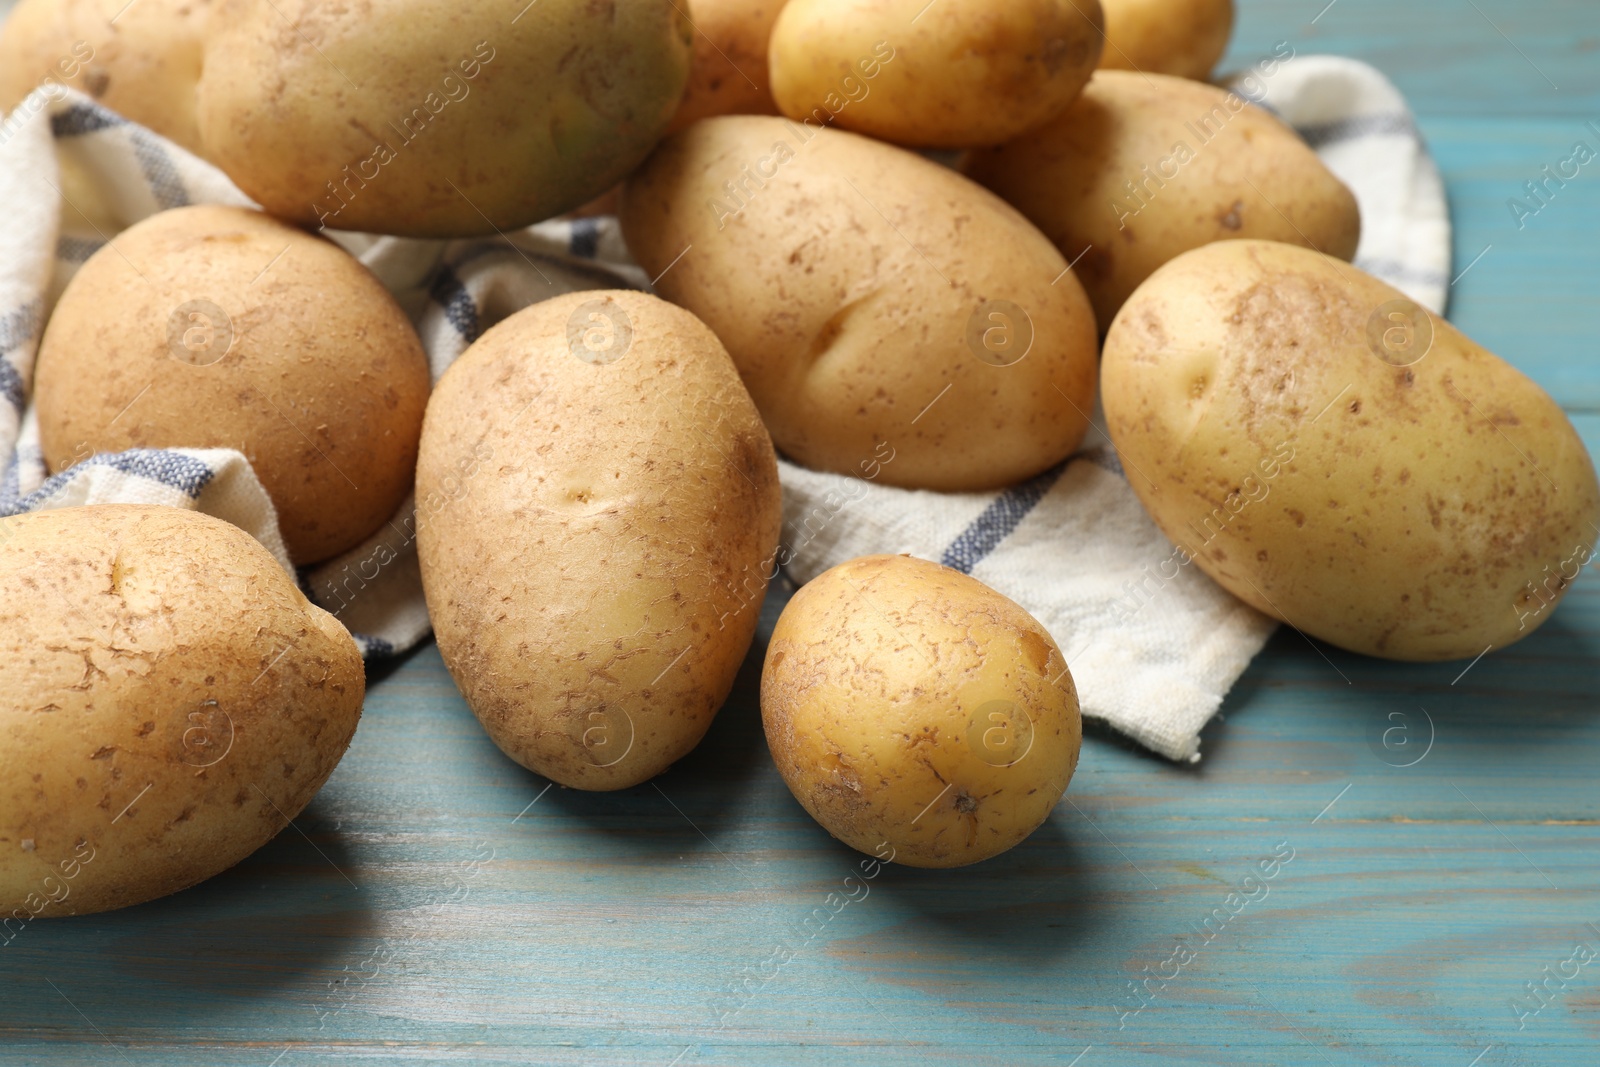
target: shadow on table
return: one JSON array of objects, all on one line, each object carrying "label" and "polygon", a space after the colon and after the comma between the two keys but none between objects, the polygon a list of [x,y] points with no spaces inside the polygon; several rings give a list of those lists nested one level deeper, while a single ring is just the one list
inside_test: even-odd
[{"label": "shadow on table", "polygon": [[415,646],[397,654],[365,662],[366,687],[369,692],[375,687],[396,673],[423,650],[435,644],[430,634]]},{"label": "shadow on table", "polygon": [[[1018,847],[976,865],[946,870],[914,869],[896,863],[885,867],[872,885],[871,895],[855,906],[866,912],[878,902],[907,917],[864,935],[829,941],[828,954],[879,979],[925,987],[943,999],[949,996],[949,975],[979,969],[1008,974],[1049,971],[1086,945],[1090,932],[1108,922],[1103,910],[1113,906],[1106,879],[1074,837],[1076,826],[1054,816]],[[841,864],[861,859],[841,846]]]},{"label": "shadow on table", "polygon": [[340,832],[315,827],[314,804],[296,822],[311,838],[290,827],[239,865],[191,889],[138,906],[94,915],[34,920],[0,954],[0,983],[8,993],[0,1002],[0,1029],[60,1026],[76,1032],[87,1024],[112,1038],[132,1030],[166,1032],[181,1025],[202,1030],[227,1024],[230,1017],[259,1019],[262,999],[278,998],[297,1028],[313,1028],[321,1012],[340,1008],[340,983],[356,973],[369,954],[376,924],[371,893],[362,887],[362,873]]},{"label": "shadow on table", "polygon": [[[1502,758],[1531,757],[1590,729],[1600,711],[1600,630],[1595,624],[1600,598],[1571,595],[1554,617],[1519,643],[1492,650],[1480,658],[1438,662],[1389,661],[1350,653],[1282,626],[1236,684],[1201,733],[1202,763],[1174,764],[1100,723],[1085,722],[1085,737],[1156,769],[1196,779],[1251,773],[1259,780],[1270,770],[1253,766],[1272,755],[1281,774],[1348,775],[1354,769],[1382,770],[1389,754],[1372,746],[1396,723],[1438,727],[1440,743],[1468,749],[1499,746]],[[1282,709],[1291,705],[1297,718],[1294,730],[1284,733]],[[1254,727],[1258,721],[1273,720],[1271,738]]]}]

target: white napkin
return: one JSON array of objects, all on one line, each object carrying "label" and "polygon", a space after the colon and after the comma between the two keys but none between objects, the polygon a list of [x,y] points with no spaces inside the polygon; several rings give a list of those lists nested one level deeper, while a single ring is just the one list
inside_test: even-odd
[{"label": "white napkin", "polygon": [[[1102,721],[1170,759],[1198,760],[1198,734],[1275,625],[1187,566],[1144,514],[1098,429],[1075,458],[1042,476],[1002,492],[954,495],[907,491],[782,464],[789,573],[802,582],[844,559],[875,552],[906,552],[965,570],[1015,600],[1047,626],[1068,656],[1086,716]],[[236,522],[285,559],[272,505],[240,454],[223,450],[152,450],[96,456],[47,479],[27,401],[38,340],[55,299],[78,265],[122,228],[163,208],[203,202],[250,203],[217,169],[73,92],[25,100],[0,129],[0,502],[0,515],[91,502],[152,501],[206,511]],[[1436,310],[1448,287],[1449,231],[1442,187],[1402,98],[1380,73],[1353,60],[1302,56],[1239,88],[1298,127],[1359,198],[1365,224],[1358,263]],[[614,218],[543,223],[501,239],[442,242],[329,234],[371,267],[414,318],[436,378],[482,331],[523,306],[564,292],[603,287],[647,288],[647,279],[629,261]],[[420,642],[429,631],[415,555],[411,501],[364,546],[298,575],[307,595],[342,618],[370,657],[395,653]]]}]

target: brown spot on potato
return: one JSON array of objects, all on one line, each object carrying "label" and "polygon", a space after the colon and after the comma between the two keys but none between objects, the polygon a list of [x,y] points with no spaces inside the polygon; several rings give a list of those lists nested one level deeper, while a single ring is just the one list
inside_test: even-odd
[{"label": "brown spot on potato", "polygon": [[1048,673],[1048,667],[1053,648],[1051,642],[1038,632],[1031,630],[1021,630],[1018,636],[1023,653],[1029,663],[1042,674]]}]

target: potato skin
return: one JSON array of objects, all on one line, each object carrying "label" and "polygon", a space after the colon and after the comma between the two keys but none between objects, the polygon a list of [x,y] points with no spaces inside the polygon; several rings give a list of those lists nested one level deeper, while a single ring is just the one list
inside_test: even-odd
[{"label": "potato skin", "polygon": [[[761,117],[723,117],[702,121],[666,142],[626,187],[621,221],[630,250],[656,281],[657,292],[700,316],[725,343],[781,451],[812,468],[877,477],[883,484],[957,491],[1005,486],[1043,471],[1073,452],[1086,430],[1096,375],[1096,331],[1088,302],[1060,253],[1013,209],[961,176],[911,153],[845,132]],[[992,309],[1002,300],[1015,308],[1002,316],[1018,346],[1029,327],[1033,342],[1022,357],[991,358],[986,326],[1001,334]]]},{"label": "potato skin", "polygon": [[417,237],[463,237],[519,228],[578,207],[615,184],[646,156],[673,117],[687,81],[691,56],[690,25],[675,0],[539,0],[513,21],[501,0],[392,0],[377,11],[369,4],[327,4],[312,0],[225,0],[210,40],[199,90],[199,123],[206,154],[269,213],[309,225]]},{"label": "potato skin", "polygon": [[128,229],[91,257],[68,284],[40,343],[36,396],[44,458],[54,473],[91,455],[140,447],[227,447],[242,450],[277,507],[282,535],[294,562],[304,565],[328,558],[358,544],[393,515],[409,490],[430,378],[420,341],[399,306],[368,271],[339,247],[255,211],[223,206],[193,206],[157,214]]},{"label": "potato skin", "polygon": [[1076,689],[1060,650],[1043,626],[1010,600],[961,572],[907,556],[859,557],[831,569],[798,590],[774,628],[764,665],[761,693],[763,723],[774,761],[797,800],[829,833],[862,852],[916,867],[945,868],[978,862],[1015,846],[1043,822],[1063,794],[1077,766],[1082,733]]},{"label": "potato skin", "polygon": [[98,505],[0,518],[0,917],[15,920],[2,931],[10,936],[27,916],[79,915],[133,905],[186,888],[234,865],[280,832],[310,801],[337,765],[356,728],[364,692],[364,667],[353,639],[331,615],[311,605],[269,553],[237,527],[199,513],[156,506]]},{"label": "potato skin", "polygon": [[734,114],[778,114],[771,94],[768,61],[768,48],[771,31],[786,0],[694,0],[690,12],[695,29],[693,63],[686,92],[667,132],[674,133],[705,117]]},{"label": "potato skin", "polygon": [[789,0],[772,31],[769,60],[772,93],[782,113],[794,119],[838,126],[908,147],[961,148],[1002,143],[1042,124],[1067,106],[1083,87],[1097,64],[1104,38],[1100,0],[941,0],[931,7],[926,0]]},{"label": "potato skin", "polygon": [[1230,92],[1178,78],[1100,70],[1070,108],[1046,127],[995,150],[971,154],[963,171],[1011,203],[1038,226],[1075,265],[1103,330],[1133,290],[1164,262],[1211,241],[1257,238],[1310,246],[1348,261],[1354,256],[1360,235],[1360,213],[1353,195],[1285,124]]},{"label": "potato skin", "polygon": [[1150,74],[1162,74],[1203,81],[1210,77],[1213,68],[1226,50],[1234,22],[1233,0],[1103,0],[1106,44],[1100,59],[1100,69],[1134,70]]},{"label": "potato skin", "polygon": [[441,654],[462,692],[495,743],[518,763],[569,787],[596,790],[627,788],[662,772],[697,745],[728,693],[753,637],[782,522],[781,501],[773,446],[728,357],[710,330],[686,312],[640,292],[578,292],[528,307],[485,333],[443,376],[428,409],[417,476],[419,508],[419,552],[424,586]]},{"label": "potato skin", "polygon": [[131,5],[125,0],[21,0],[0,26],[0,115],[10,111],[47,78],[84,92],[116,112],[159,133],[192,152],[200,152],[195,96],[201,70],[204,41],[214,0],[141,0]]},{"label": "potato skin", "polygon": [[1282,243],[1239,241],[1207,245],[1164,266],[1126,303],[1105,340],[1103,399],[1110,435],[1136,476],[1130,482],[1159,527],[1209,575],[1251,606],[1343,648],[1385,658],[1422,661],[1471,657],[1518,640],[1549,617],[1554,602],[1588,559],[1600,517],[1600,491],[1589,455],[1561,408],[1532,381],[1437,317],[1430,317],[1432,350],[1410,363],[1421,345],[1385,348],[1385,331],[1403,329],[1399,291],[1330,257]]}]

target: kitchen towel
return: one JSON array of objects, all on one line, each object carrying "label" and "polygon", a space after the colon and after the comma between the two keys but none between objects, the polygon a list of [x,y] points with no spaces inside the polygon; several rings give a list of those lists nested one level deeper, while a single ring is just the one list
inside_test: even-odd
[{"label": "kitchen towel", "polygon": [[[1199,759],[1199,732],[1275,627],[1192,567],[1145,515],[1110,444],[1097,426],[1076,456],[1050,471],[1000,493],[949,494],[904,490],[782,463],[785,519],[781,557],[798,583],[858,554],[905,551],[968,572],[1023,605],[1054,634],[1070,664],[1085,713],[1174,761]],[[86,455],[64,472],[47,475],[28,401],[35,353],[51,307],[76,269],[121,229],[157,211],[192,203],[251,204],[217,169],[70,89],[34,92],[0,128],[0,515],[86,503],[143,501],[204,510],[247,528],[288,566],[272,505],[240,453],[215,449],[162,449]],[[1236,92],[1282,116],[1356,193],[1365,223],[1356,263],[1437,311],[1448,290],[1450,232],[1442,184],[1403,98],[1379,71],[1349,58],[1276,56],[1230,81]],[[548,222],[490,240],[426,241],[329,232],[389,286],[419,328],[435,378],[484,330],[521,307],[568,291],[612,287],[648,288],[649,279],[630,262],[614,218]],[[412,500],[363,547],[297,574],[303,590],[349,626],[368,657],[391,655],[423,641],[429,631],[414,545],[415,513],[440,504]]]}]

